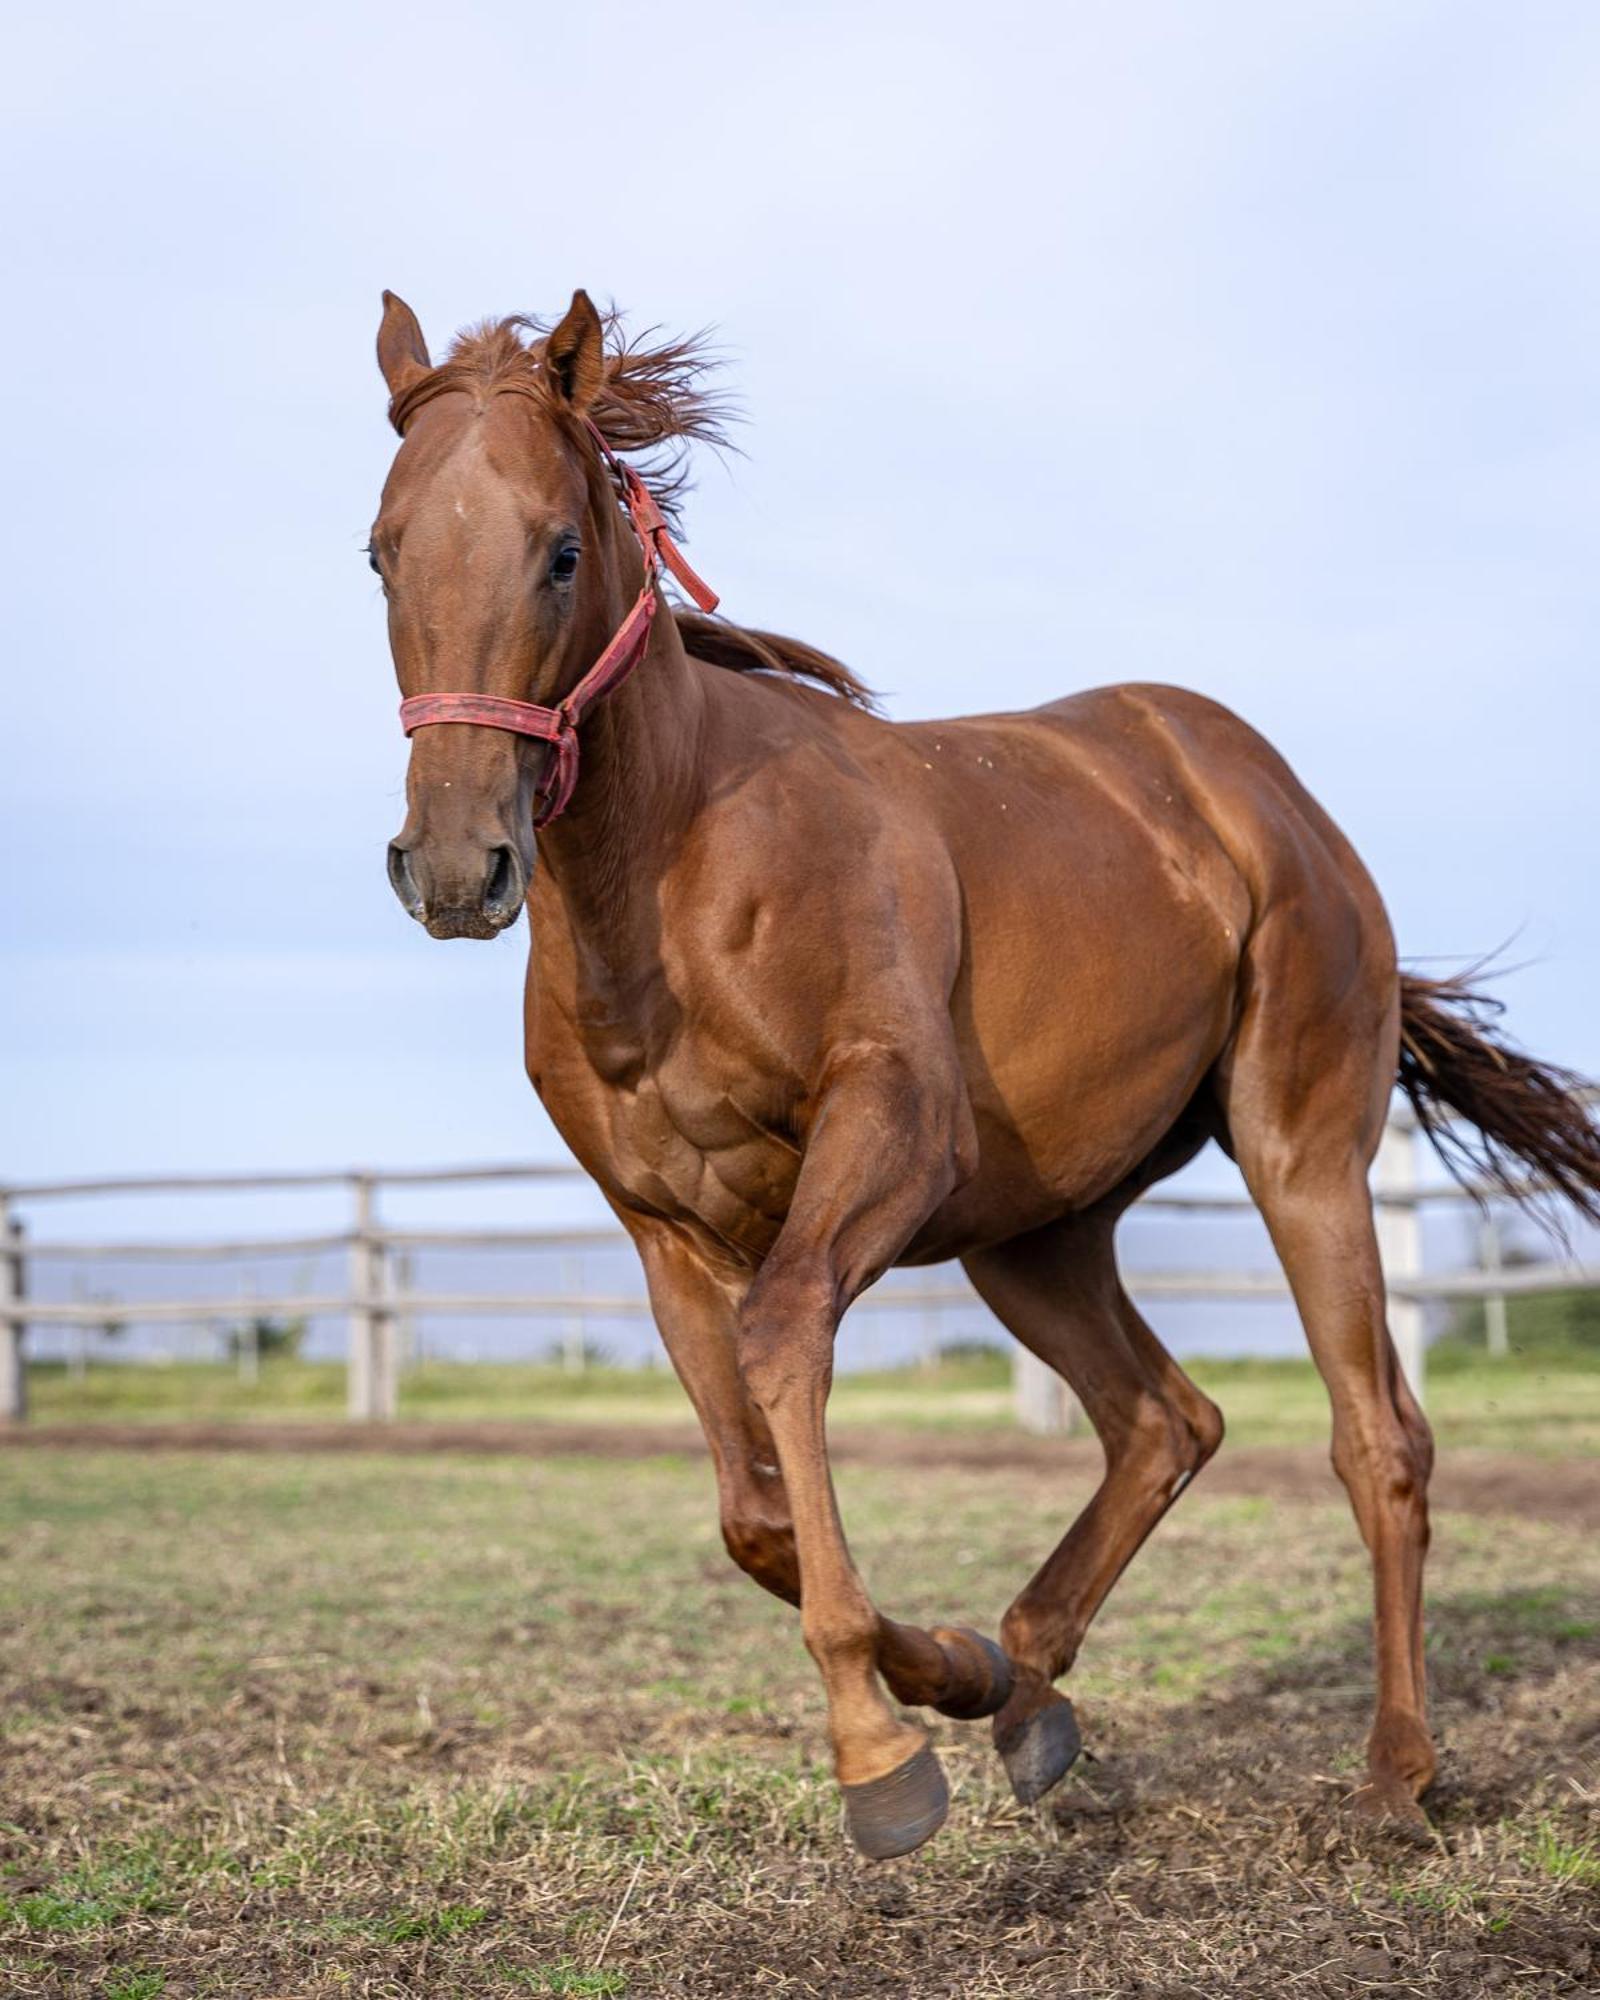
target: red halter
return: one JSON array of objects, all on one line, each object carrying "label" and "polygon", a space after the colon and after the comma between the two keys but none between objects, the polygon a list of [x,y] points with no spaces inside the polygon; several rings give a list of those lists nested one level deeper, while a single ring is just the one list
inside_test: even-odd
[{"label": "red halter", "polygon": [[407,737],[417,728],[440,723],[466,723],[498,728],[551,743],[554,752],[535,803],[534,825],[543,826],[566,809],[577,781],[579,760],[578,730],[587,709],[626,680],[643,658],[656,605],[656,581],[663,563],[702,611],[715,611],[719,599],[692,570],[673,541],[657,503],[635,470],[617,456],[592,420],[587,425],[608,465],[621,483],[621,498],[644,557],[643,586],[624,620],[594,664],[560,703],[551,708],[517,700],[471,693],[438,693],[413,696],[400,703],[400,718]]}]

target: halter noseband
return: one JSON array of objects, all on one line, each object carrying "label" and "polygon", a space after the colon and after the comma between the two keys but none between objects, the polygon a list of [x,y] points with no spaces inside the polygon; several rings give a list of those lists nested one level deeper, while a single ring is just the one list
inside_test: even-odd
[{"label": "halter noseband", "polygon": [[675,544],[656,501],[633,467],[619,458],[592,420],[585,421],[605,461],[620,482],[621,498],[644,557],[643,585],[629,612],[592,667],[555,707],[516,700],[473,693],[430,693],[403,699],[398,713],[408,738],[417,728],[443,723],[464,723],[497,728],[550,743],[554,752],[535,801],[534,824],[542,827],[566,809],[577,781],[579,761],[578,730],[587,709],[627,679],[643,658],[656,606],[656,580],[663,563],[701,610],[715,611],[719,598],[692,570]]}]

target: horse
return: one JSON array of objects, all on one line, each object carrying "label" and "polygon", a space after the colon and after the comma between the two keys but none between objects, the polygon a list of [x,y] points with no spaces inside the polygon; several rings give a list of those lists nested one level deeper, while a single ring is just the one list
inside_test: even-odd
[{"label": "horse", "polygon": [[[1472,981],[1402,972],[1380,895],[1346,838],[1269,744],[1216,702],[1172,686],[1131,684],[1072,694],[1032,711],[907,724],[886,720],[851,670],[808,644],[725,620],[673,541],[689,445],[722,439],[725,415],[704,341],[635,338],[580,291],[555,323],[513,317],[468,329],[434,365],[415,314],[386,291],[376,350],[399,443],[370,538],[410,742],[405,821],[387,856],[399,900],[434,938],[493,938],[526,910],[525,1068],[555,1126],[637,1246],[656,1326],[706,1435],[731,1559],[791,1607],[820,1678],[849,1834],[869,1858],[910,1853],[947,1817],[946,1779],[914,1708],[988,1719],[1016,1797],[1039,1801],[1073,1764],[1081,1737],[1061,1680],[1114,1581],[1223,1439],[1223,1417],[1145,1324],[1117,1272],[1114,1231],[1129,1204],[1213,1140],[1236,1161],[1282,1265],[1332,1408],[1332,1457],[1372,1560],[1377,1701],[1356,1808],[1417,1826],[1437,1759],[1426,1716],[1422,1597],[1432,1436],[1392,1348],[1367,1176],[1397,1083],[1459,1173],[1463,1149],[1507,1193],[1543,1186],[1600,1216],[1600,1143],[1572,1075],[1506,1044]],[[850,1556],[830,1475],[824,1423],[840,1317],[888,1266],[953,1260],[1013,1336],[1067,1380],[1096,1428],[1106,1459],[1099,1489],[1002,1616],[997,1641],[959,1622],[923,1630],[880,1613]],[[695,603],[662,594],[664,564]]]}]

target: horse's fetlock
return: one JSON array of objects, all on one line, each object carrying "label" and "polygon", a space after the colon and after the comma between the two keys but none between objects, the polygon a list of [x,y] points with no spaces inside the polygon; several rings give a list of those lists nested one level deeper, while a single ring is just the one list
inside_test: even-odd
[{"label": "horse's fetlock", "polygon": [[1037,1618],[1023,1595],[1005,1612],[1000,1629],[1000,1644],[1007,1657],[1031,1679],[1047,1683],[1066,1668],[1055,1661],[1060,1648],[1060,1634],[1051,1635],[1047,1629],[1048,1618]]},{"label": "horse's fetlock", "polygon": [[1368,1767],[1375,1779],[1394,1778],[1405,1784],[1415,1796],[1420,1796],[1432,1782],[1437,1770],[1437,1751],[1425,1720],[1420,1714],[1403,1711],[1379,1712],[1367,1745]]},{"label": "horse's fetlock", "polygon": [[858,1599],[833,1602],[810,1613],[802,1607],[802,1640],[825,1679],[838,1668],[875,1662],[880,1621],[869,1601],[863,1595]]}]

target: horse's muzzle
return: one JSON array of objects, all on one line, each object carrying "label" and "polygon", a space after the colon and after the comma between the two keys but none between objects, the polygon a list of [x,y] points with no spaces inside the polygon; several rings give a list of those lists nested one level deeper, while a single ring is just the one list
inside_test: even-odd
[{"label": "horse's muzzle", "polygon": [[529,869],[513,844],[502,843],[485,848],[453,842],[448,850],[432,850],[430,843],[407,844],[403,837],[389,844],[388,875],[400,904],[435,938],[491,939],[514,923],[526,897]]}]

